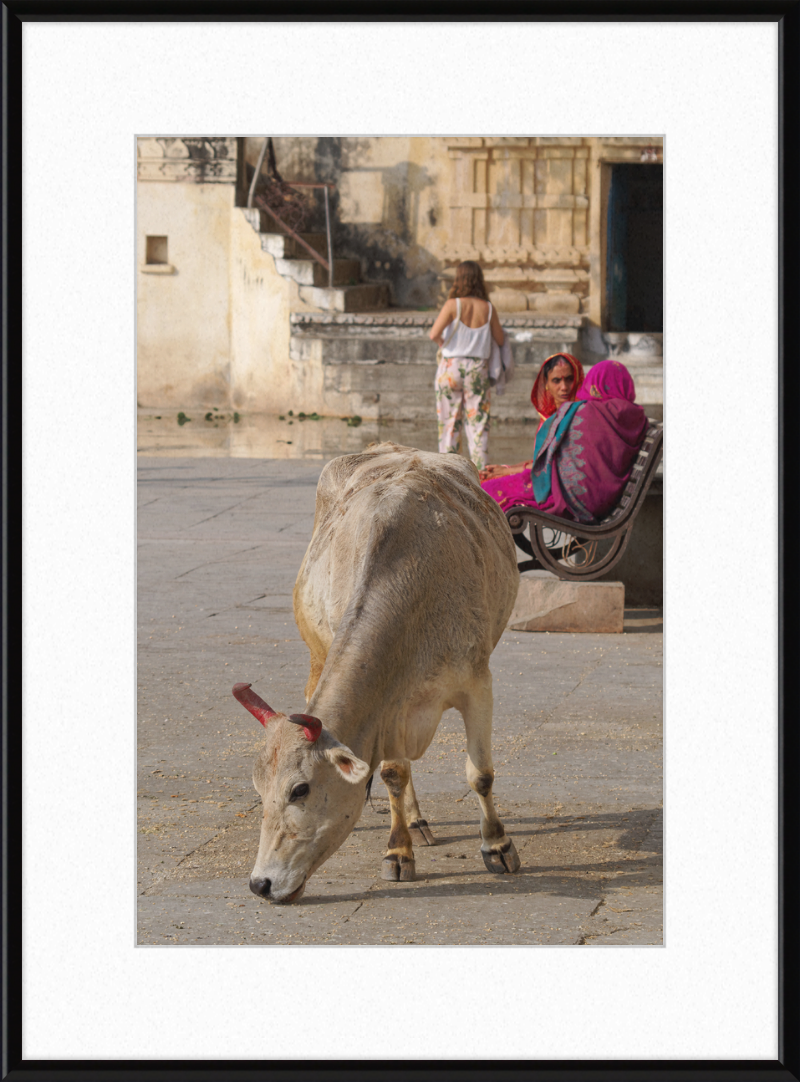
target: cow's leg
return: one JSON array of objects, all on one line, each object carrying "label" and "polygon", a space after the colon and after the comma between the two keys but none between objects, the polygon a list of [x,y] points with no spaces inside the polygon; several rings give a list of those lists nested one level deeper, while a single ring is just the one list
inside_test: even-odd
[{"label": "cow's leg", "polygon": [[483,685],[465,695],[464,701],[459,705],[465,724],[468,755],[466,769],[468,783],[478,796],[481,808],[481,852],[487,869],[494,873],[516,872],[520,866],[520,861],[512,840],[505,835],[504,827],[495,809],[492,794],[494,774],[491,752],[491,732],[493,699],[490,675]]},{"label": "cow's leg", "polygon": [[404,798],[404,808],[406,819],[413,844],[420,845],[435,845],[436,841],[427,822],[421,815],[410,771]]},{"label": "cow's leg", "polygon": [[413,881],[415,877],[415,865],[411,836],[407,825],[404,808],[404,793],[410,782],[410,762],[404,759],[381,762],[380,774],[389,792],[391,815],[391,829],[387,851],[382,864],[381,879],[393,881]]}]

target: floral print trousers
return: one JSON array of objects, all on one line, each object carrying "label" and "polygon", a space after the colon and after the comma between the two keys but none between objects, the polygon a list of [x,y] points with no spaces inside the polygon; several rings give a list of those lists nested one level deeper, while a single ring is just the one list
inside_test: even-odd
[{"label": "floral print trousers", "polygon": [[470,458],[479,470],[486,465],[490,414],[490,383],[488,373],[488,360],[477,358],[444,357],[438,366],[435,383],[438,424],[439,453],[458,453],[462,430],[465,429]]}]

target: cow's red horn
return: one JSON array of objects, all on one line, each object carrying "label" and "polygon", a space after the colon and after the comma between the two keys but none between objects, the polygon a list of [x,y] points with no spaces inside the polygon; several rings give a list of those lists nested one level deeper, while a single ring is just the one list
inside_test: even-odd
[{"label": "cow's red horn", "polygon": [[272,718],[276,716],[276,712],[257,694],[251,690],[252,685],[248,683],[236,683],[232,689],[233,696],[264,725]]},{"label": "cow's red horn", "polygon": [[306,737],[309,742],[314,742],[318,740],[322,730],[322,723],[319,718],[303,714],[291,714],[288,719],[294,723],[303,726]]}]

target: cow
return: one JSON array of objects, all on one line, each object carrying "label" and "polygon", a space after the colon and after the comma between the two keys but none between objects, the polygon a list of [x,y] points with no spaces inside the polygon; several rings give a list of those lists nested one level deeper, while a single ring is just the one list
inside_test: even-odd
[{"label": "cow", "polygon": [[376,769],[389,791],[391,823],[381,877],[395,882],[415,879],[411,826],[417,841],[434,842],[416,801],[409,763],[425,754],[445,710],[453,706],[463,715],[467,748],[466,776],[480,803],[481,852],[487,869],[496,873],[516,872],[521,863],[494,807],[491,744],[493,696],[489,658],[506,625],[516,597],[518,575],[513,538],[500,507],[481,489],[476,468],[460,455],[428,453],[386,442],[332,460],[324,467],[318,483],[313,534],[296,580],[293,596],[295,620],[311,655],[305,712],[287,715],[274,710],[247,683],[236,684],[232,693],[266,727],[265,743],[254,764],[253,781],[263,803],[260,843],[249,886],[256,895],[281,904],[299,900],[312,873],[339,848],[357,823]]}]

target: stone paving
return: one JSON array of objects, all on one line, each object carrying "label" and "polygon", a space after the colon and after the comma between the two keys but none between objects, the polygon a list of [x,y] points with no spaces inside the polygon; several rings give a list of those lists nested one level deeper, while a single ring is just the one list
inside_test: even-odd
[{"label": "stone paving", "polygon": [[626,610],[624,634],[505,633],[492,658],[495,689],[494,751],[497,806],[523,862],[516,876],[491,876],[479,855],[478,804],[466,783],[463,728],[459,714],[448,711],[429,750],[414,766],[415,786],[438,845],[416,848],[417,882],[392,884],[380,880],[380,864],[388,833],[388,799],[379,778],[352,836],[311,879],[298,905],[275,907],[250,893],[247,882],[258,844],[260,802],[250,780],[262,729],[229,694],[235,681],[249,681],[277,710],[301,711],[309,657],[291,616],[291,589],[311,532],[320,460],[141,456],[139,460],[138,943],[151,945],[442,944],[662,945],[662,622],[658,610]]}]

